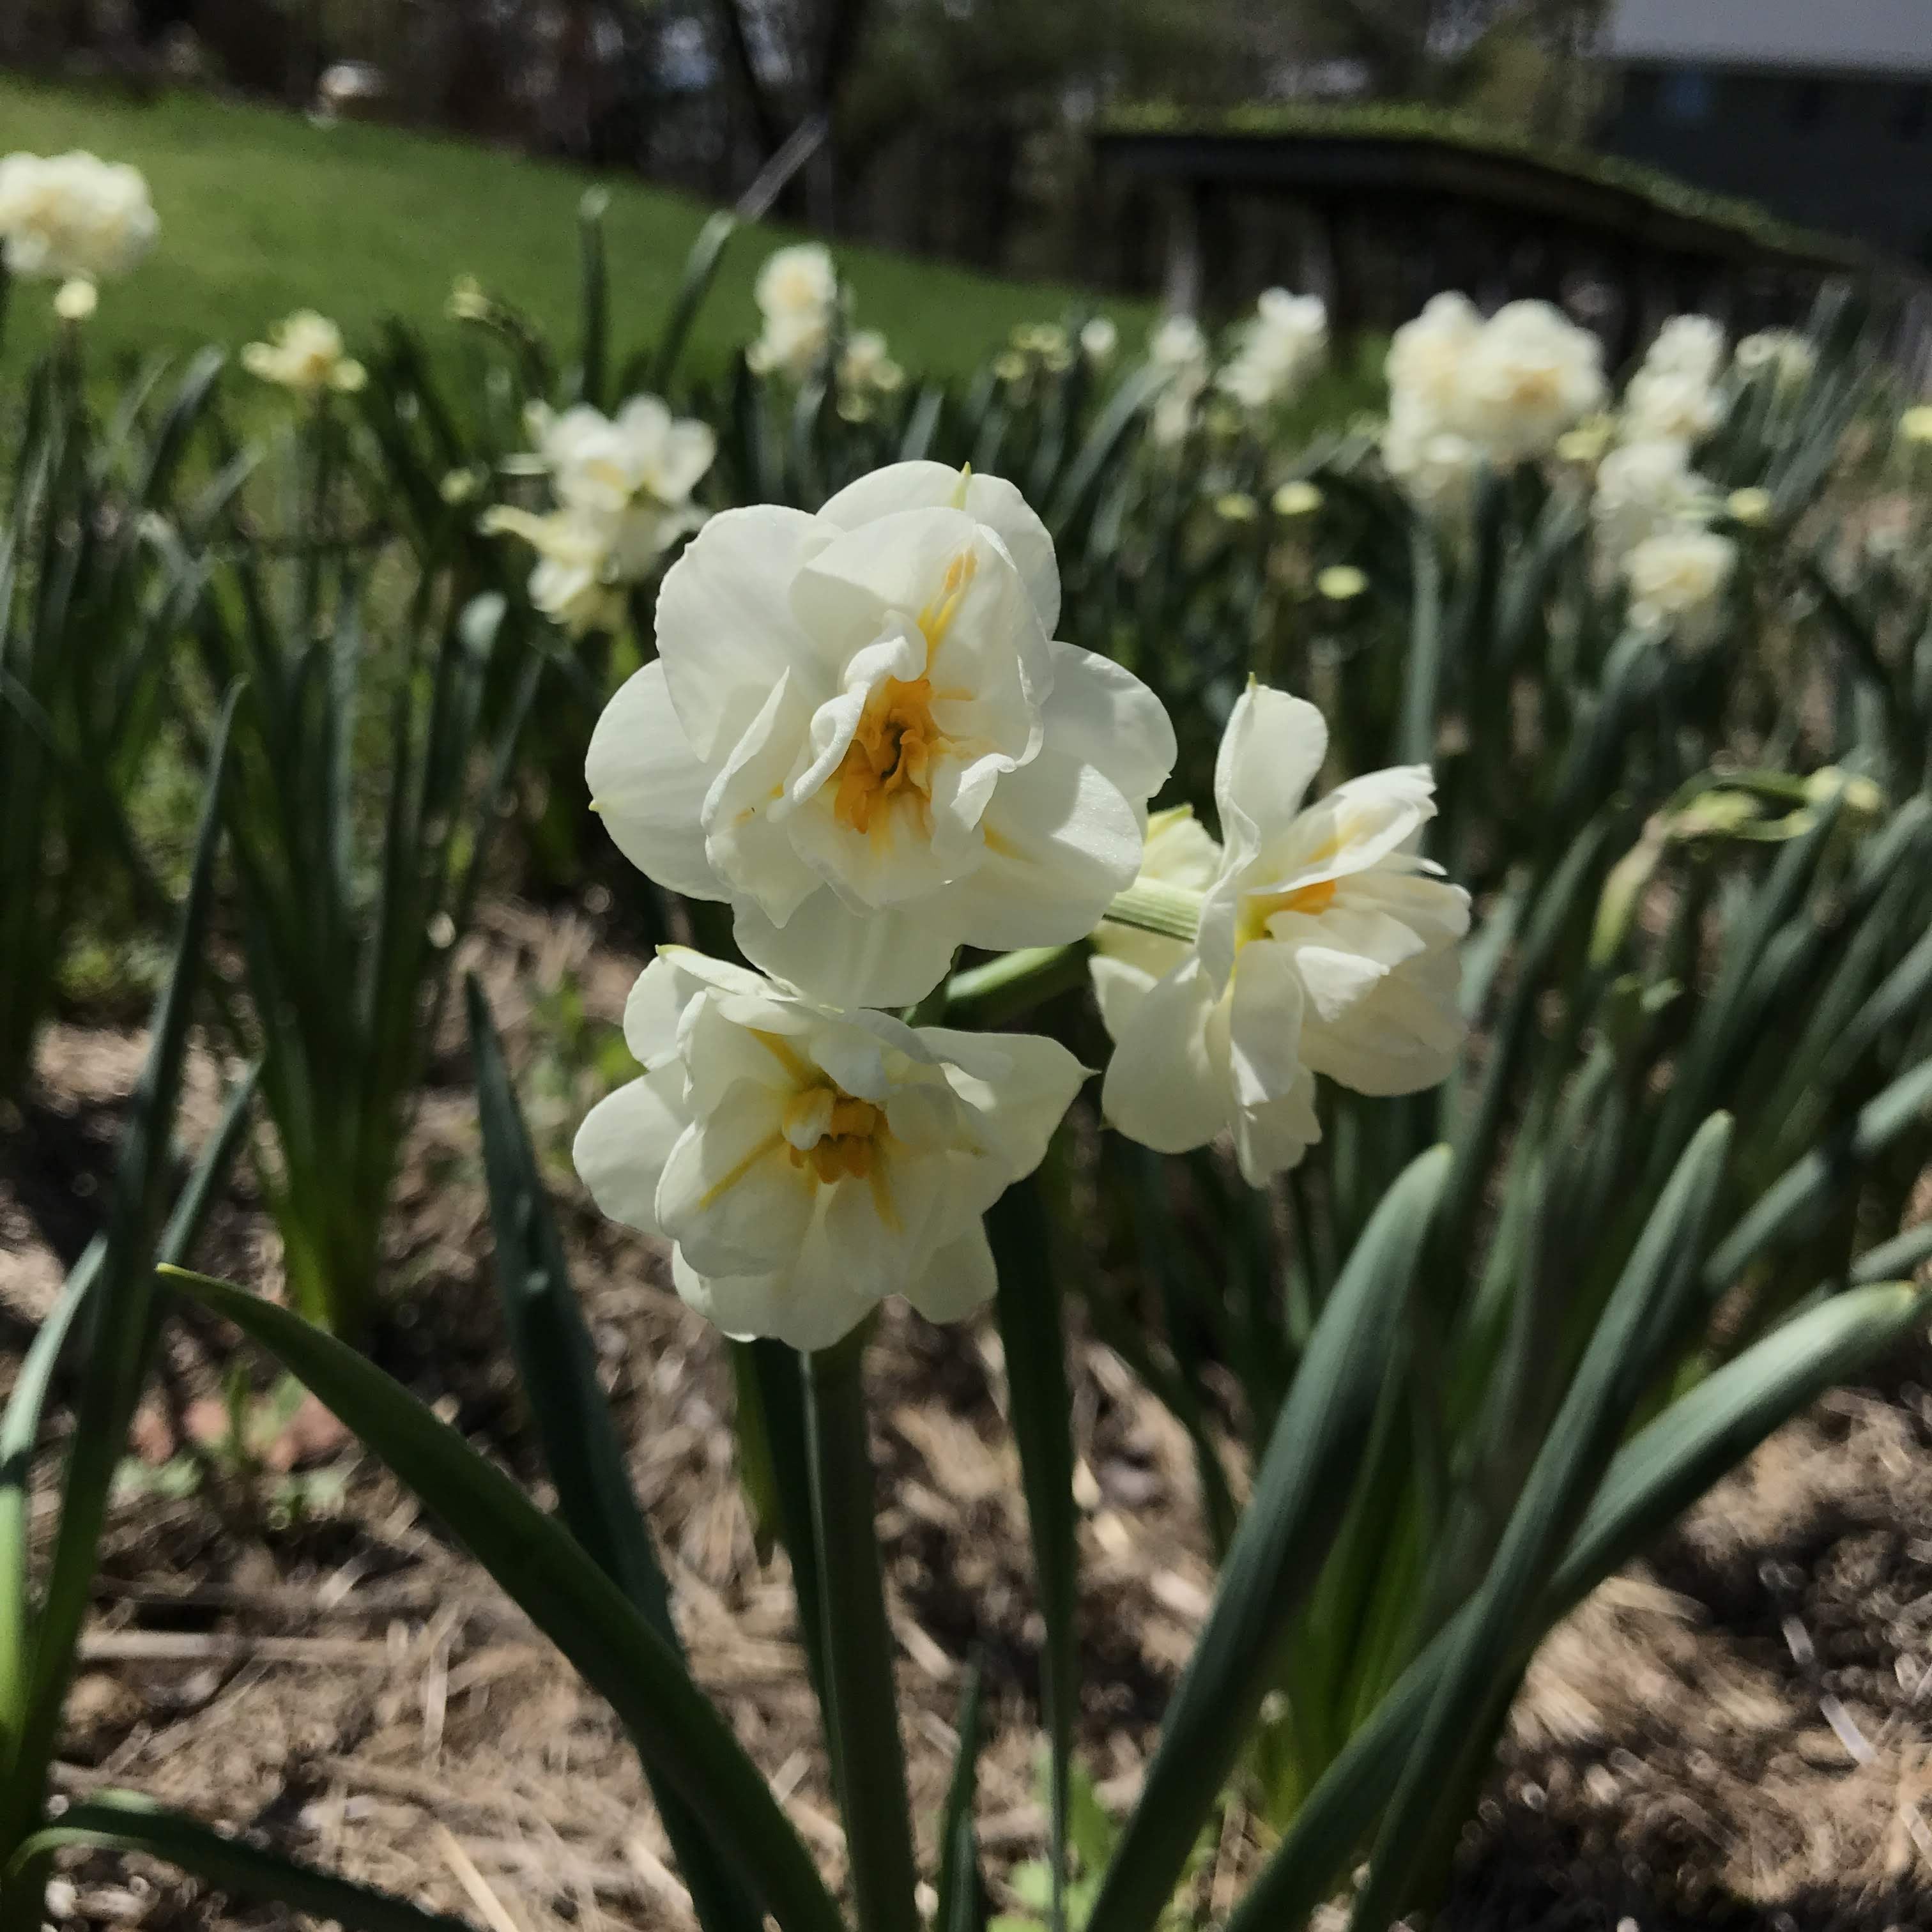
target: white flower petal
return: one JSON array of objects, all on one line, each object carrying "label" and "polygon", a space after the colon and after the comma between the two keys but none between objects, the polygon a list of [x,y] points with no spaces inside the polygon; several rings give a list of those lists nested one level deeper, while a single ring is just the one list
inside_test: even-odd
[{"label": "white flower petal", "polygon": [[746,902],[737,906],[734,930],[740,947],[754,964],[832,1004],[890,1007],[914,1004],[944,976],[963,938],[954,921],[952,895],[930,898],[909,908],[861,913],[848,908],[830,886],[822,886],[804,898],[781,928],[754,904]]},{"label": "white flower petal", "polygon": [[976,1221],[965,1234],[934,1255],[922,1275],[904,1287],[905,1297],[927,1320],[943,1324],[962,1321],[991,1300],[998,1289],[995,1264],[982,1224]]},{"label": "white flower petal", "polygon": [[1050,638],[1058,627],[1060,605],[1060,586],[1052,537],[1017,488],[1004,478],[974,473],[967,482],[963,504],[960,501],[961,472],[937,462],[920,460],[891,465],[860,478],[838,493],[820,508],[820,515],[850,530],[898,510],[956,506],[993,530],[1019,571],[1038,615],[1041,628]]},{"label": "white flower petal", "polygon": [[830,674],[790,614],[790,588],[799,569],[837,533],[804,512],[768,505],[726,511],[711,518],[666,574],[658,598],[656,632],[673,702],[692,748],[705,759],[721,758],[766,703],[773,687],[789,669],[803,679]]},{"label": "white flower petal", "polygon": [[1198,959],[1192,959],[1149,990],[1132,1013],[1107,1069],[1102,1087],[1102,1112],[1108,1121],[1129,1138],[1162,1153],[1178,1153],[1204,1144],[1229,1124],[1232,1108],[1226,1066],[1210,1058],[1210,1026],[1217,994]]},{"label": "white flower petal", "polygon": [[1328,752],[1328,729],[1319,711],[1312,704],[1266,686],[1251,685],[1237,701],[1224,734],[1217,759],[1214,794],[1225,840],[1232,860],[1239,846],[1251,851],[1292,824]]},{"label": "white flower petal", "polygon": [[1102,772],[1048,746],[1031,763],[1003,778],[982,820],[987,850],[981,866],[948,893],[948,908],[968,943],[992,950],[1070,943],[1090,932],[1115,895],[1133,882],[1142,850],[1142,812]]},{"label": "white flower petal", "polygon": [[813,1210],[813,1184],[782,1135],[782,1109],[772,1090],[746,1080],[734,1083],[672,1150],[658,1187],[658,1221],[699,1272],[711,1275],[760,1272],[779,1265],[796,1251]]},{"label": "white flower petal", "polygon": [[591,1110],[579,1128],[572,1146],[573,1165],[602,1213],[648,1234],[662,1234],[655,1201],[659,1180],[675,1145],[690,1125],[680,1100],[683,1082],[682,1070],[672,1065],[619,1088]]},{"label": "white flower petal", "polygon": [[660,884],[690,897],[713,900],[726,897],[726,890],[707,859],[700,814],[711,776],[686,740],[670,699],[662,662],[645,667],[626,681],[598,718],[586,760],[586,777],[592,799],[617,847],[632,863]]},{"label": "white flower petal", "polygon": [[1058,640],[1051,645],[1054,686],[1045,707],[1044,730],[1057,750],[1095,766],[1130,798],[1144,800],[1157,794],[1172,771],[1178,753],[1174,727],[1160,700],[1142,680],[1106,657]]}]

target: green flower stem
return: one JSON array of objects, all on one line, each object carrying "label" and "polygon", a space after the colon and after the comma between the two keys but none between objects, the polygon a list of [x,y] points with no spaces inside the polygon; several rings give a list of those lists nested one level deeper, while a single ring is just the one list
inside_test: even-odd
[{"label": "green flower stem", "polygon": [[1203,896],[1197,892],[1143,876],[1113,899],[1106,915],[1106,920],[1191,944],[1198,936]]},{"label": "green flower stem", "polygon": [[865,1327],[838,1345],[806,1357],[812,1496],[821,1569],[823,1648],[828,1694],[824,1715],[838,1780],[859,1932],[920,1932],[909,1802],[893,1674],[894,1641],[887,1618],[875,1523],[875,1502],[862,1378]]},{"label": "green flower stem", "polygon": [[999,1026],[1048,998],[1082,984],[1086,975],[1087,943],[1082,941],[1068,945],[1022,949],[953,976],[946,983],[944,1012],[932,1016],[934,1022],[956,1025]]}]

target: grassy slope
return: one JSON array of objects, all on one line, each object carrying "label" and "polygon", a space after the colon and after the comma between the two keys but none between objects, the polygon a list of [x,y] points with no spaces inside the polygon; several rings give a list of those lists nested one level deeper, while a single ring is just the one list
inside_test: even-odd
[{"label": "grassy slope", "polygon": [[[295,116],[182,94],[147,107],[106,97],[38,86],[0,76],[0,149],[53,152],[80,146],[138,165],[147,173],[163,226],[156,252],[128,281],[106,290],[94,329],[104,348],[246,341],[292,308],[310,305],[336,316],[353,338],[385,313],[434,320],[458,273],[471,272],[567,340],[576,314],[575,209],[590,174],[486,148],[380,128],[347,124],[324,130]],[[916,371],[963,374],[1015,324],[1093,304],[1063,286],[1001,282],[925,261],[855,246],[839,251],[861,323],[884,328],[897,355]],[[707,209],[688,197],[608,176],[614,340],[626,347],[648,338],[676,286],[686,252]],[[754,332],[752,280],[766,249],[794,236],[769,226],[736,237],[700,322],[694,352],[709,362]],[[37,288],[17,287],[9,321],[10,362],[45,333],[45,307]],[[1145,308],[1109,301],[1102,304],[1132,334],[1146,327]]]}]

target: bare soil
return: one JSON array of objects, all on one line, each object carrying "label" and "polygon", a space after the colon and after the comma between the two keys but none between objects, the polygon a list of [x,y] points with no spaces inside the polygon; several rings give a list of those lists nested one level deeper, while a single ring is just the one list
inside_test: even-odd
[{"label": "bare soil", "polygon": [[[190,1494],[130,1496],[115,1510],[57,1780],[62,1792],[130,1786],[501,1932],[693,1924],[634,1759],[610,1714],[395,1483],[309,1411],[248,1470],[211,1469]],[[1460,1932],[1724,1927],[1801,1932],[1932,1926],[1932,1396],[1896,1378],[1888,1391],[1838,1394],[1768,1444],[1640,1567],[1606,1583],[1543,1648],[1459,1870],[1445,1922]],[[869,1360],[898,1668],[928,1870],[968,1656],[982,1656],[992,1718],[981,1787],[982,1835],[997,1872],[1038,1852],[1045,1823],[1036,1794],[1038,1622],[997,1336],[986,1326],[941,1332],[896,1309]],[[556,1186],[571,1259],[698,1676],[717,1700],[835,1881],[843,1850],[794,1630],[784,1558],[760,1550],[735,1474],[729,1368],[716,1336],[670,1292],[662,1254],[595,1215],[560,1165]],[[1106,1349],[1076,1336],[1084,1678],[1082,1750],[1108,1802],[1129,1802],[1212,1588],[1186,1438]],[[398,1198],[387,1262],[394,1302],[379,1358],[542,1496],[541,1472],[500,1344],[474,1113],[454,1045],[434,1067]],[[136,1035],[63,1027],[49,1038],[23,1117],[0,1126],[0,1347],[6,1373],[92,1229],[142,1043]],[[498,908],[476,946],[502,1026],[562,1132],[572,1108],[569,1057],[550,1052],[554,989],[573,986],[592,1018],[614,1018],[636,964],[595,944],[589,927]],[[92,1858],[69,1868],[57,1905],[64,1925],[257,1929],[298,1922],[274,1909],[230,1908],[163,1869]],[[153,1465],[206,1435],[236,1355],[213,1324],[181,1324],[137,1438]],[[211,1226],[202,1264],[272,1292],[280,1280],[276,1240],[242,1176]],[[1261,1850],[1258,1829],[1236,1808],[1201,1902],[1223,1912]],[[190,1123],[212,1121],[220,1082],[198,1066]]]}]

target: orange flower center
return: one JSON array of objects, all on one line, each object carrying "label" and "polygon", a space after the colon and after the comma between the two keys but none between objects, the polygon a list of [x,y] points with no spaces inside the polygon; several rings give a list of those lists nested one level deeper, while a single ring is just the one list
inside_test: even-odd
[{"label": "orange flower center", "polygon": [[1279,912],[1295,912],[1314,917],[1327,910],[1338,895],[1339,880],[1322,881],[1280,893],[1250,896],[1243,902],[1237,937],[1237,946],[1266,936],[1270,920]]},{"label": "orange flower center", "polygon": [[910,681],[888,677],[871,694],[838,770],[827,782],[835,788],[832,809],[838,822],[862,835],[872,831],[875,814],[902,796],[915,801],[922,825],[929,833],[932,760],[946,741],[930,708],[936,698],[964,696],[960,692],[934,692],[930,674],[935,654],[958,614],[960,604],[976,572],[976,555],[970,548],[956,556],[947,567],[940,595],[921,611],[916,622],[926,643],[926,674]]}]

